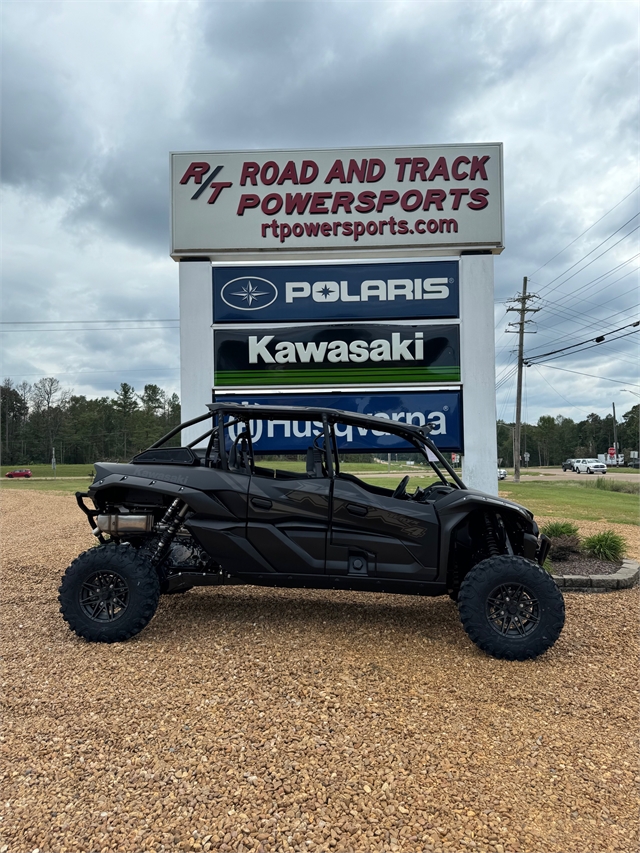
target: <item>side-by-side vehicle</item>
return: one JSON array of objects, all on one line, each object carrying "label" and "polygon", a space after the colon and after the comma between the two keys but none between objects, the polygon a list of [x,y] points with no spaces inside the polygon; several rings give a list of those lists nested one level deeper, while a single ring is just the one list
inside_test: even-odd
[{"label": "side-by-side vehicle", "polygon": [[[564,624],[564,601],[555,583],[543,566],[550,542],[540,534],[531,512],[512,501],[467,488],[429,436],[432,424],[419,425],[325,408],[244,405],[222,402],[208,405],[209,412],[176,428],[127,464],[97,463],[95,482],[76,498],[100,543],[79,556],[66,571],[59,592],[61,612],[73,631],[90,641],[107,642],[124,641],[141,631],[153,617],[161,594],[181,592],[196,586],[247,584],[280,587],[354,590],[450,597],[457,601],[461,622],[473,642],[494,657],[523,660],[539,655],[555,643]],[[412,454],[411,472],[422,474],[412,492],[406,489],[411,476],[404,476],[392,490],[345,470],[349,435],[376,437],[369,445],[379,457],[382,448]],[[180,431],[202,422],[205,430],[185,446],[169,446]],[[293,460],[277,457],[265,437],[281,435]]]}]

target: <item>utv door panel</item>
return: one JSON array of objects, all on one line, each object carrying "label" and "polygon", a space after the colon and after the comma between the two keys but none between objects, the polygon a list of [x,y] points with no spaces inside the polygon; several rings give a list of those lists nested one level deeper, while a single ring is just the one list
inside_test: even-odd
[{"label": "utv door panel", "polygon": [[233,524],[228,522],[212,520],[198,516],[194,516],[186,522],[186,527],[200,545],[215,561],[221,565],[223,570],[235,575],[265,573],[273,571],[270,565],[246,538],[246,526]]},{"label": "utv door panel", "polygon": [[259,476],[252,476],[249,491],[247,537],[264,558],[278,571],[284,574],[323,574],[325,569],[325,555],[329,516],[330,480],[301,475],[300,478],[282,479]]},{"label": "utv door panel", "polygon": [[316,530],[309,527],[301,529],[292,524],[286,523],[280,525],[251,522],[248,529],[250,543],[272,567],[274,571],[284,574],[323,574],[325,567],[325,555],[327,531],[326,526],[319,525]]},{"label": "utv door panel", "polygon": [[338,478],[334,482],[332,505],[332,521],[327,553],[327,573],[344,573],[357,550],[371,555],[367,562],[367,574],[402,579],[430,580],[436,577],[438,572],[438,521],[432,505],[411,502],[369,492],[353,481]]}]

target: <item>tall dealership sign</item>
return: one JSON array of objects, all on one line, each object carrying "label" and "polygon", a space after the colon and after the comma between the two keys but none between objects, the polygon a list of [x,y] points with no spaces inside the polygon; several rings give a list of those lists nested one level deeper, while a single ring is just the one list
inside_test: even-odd
[{"label": "tall dealership sign", "polygon": [[[274,399],[306,404],[314,401],[398,419],[405,412],[439,422],[434,438],[442,449],[464,452],[464,474],[470,485],[496,492],[493,312],[493,257],[503,249],[502,148],[500,144],[373,149],[172,153],[172,256],[180,263],[182,407],[185,419],[199,414],[211,395],[255,402]],[[344,444],[345,451],[376,445],[376,436],[356,436]],[[273,435],[264,447],[275,448]]]}]

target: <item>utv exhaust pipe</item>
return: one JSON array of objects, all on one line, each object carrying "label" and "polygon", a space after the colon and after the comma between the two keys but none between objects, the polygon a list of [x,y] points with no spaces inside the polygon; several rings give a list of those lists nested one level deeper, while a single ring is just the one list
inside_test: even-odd
[{"label": "utv exhaust pipe", "polygon": [[98,515],[96,518],[96,526],[94,530],[94,535],[98,536],[102,533],[106,533],[112,536],[119,536],[125,534],[141,534],[150,532],[153,529],[154,519],[152,514],[138,515],[125,513],[121,514]]}]

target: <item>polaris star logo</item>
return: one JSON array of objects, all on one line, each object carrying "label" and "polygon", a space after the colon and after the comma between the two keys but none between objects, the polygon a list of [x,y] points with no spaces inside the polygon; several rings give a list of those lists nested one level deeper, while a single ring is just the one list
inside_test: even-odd
[{"label": "polaris star logo", "polygon": [[220,295],[225,304],[234,309],[248,311],[260,310],[272,304],[278,296],[278,291],[275,285],[266,279],[253,276],[249,277],[241,277],[227,282],[223,287]]}]

